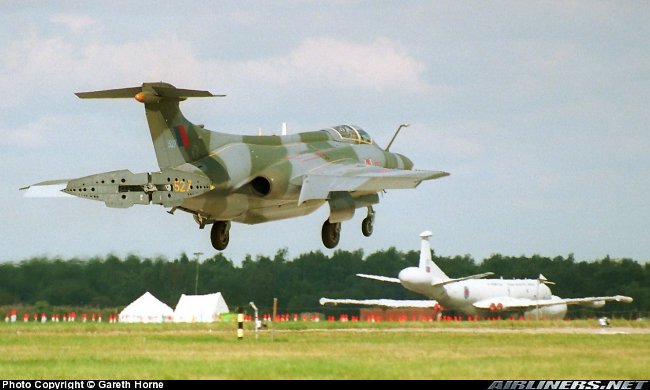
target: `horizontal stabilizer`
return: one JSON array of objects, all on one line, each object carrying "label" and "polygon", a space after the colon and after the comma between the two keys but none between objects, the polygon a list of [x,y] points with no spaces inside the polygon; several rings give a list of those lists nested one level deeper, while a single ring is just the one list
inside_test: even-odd
[{"label": "horizontal stabilizer", "polygon": [[162,97],[179,98],[202,97],[224,97],[227,95],[215,95],[208,91],[197,90],[183,89],[174,88],[158,87],[153,87],[153,88],[157,95]]},{"label": "horizontal stabilizer", "polygon": [[388,277],[375,275],[361,274],[357,274],[355,275],[364,278],[376,280],[385,282],[396,283],[400,283],[400,280],[397,278]]},{"label": "horizontal stabilizer", "polygon": [[74,93],[81,99],[126,98],[135,98],[139,101],[146,103],[154,102],[153,98],[162,99],[166,98],[178,100],[183,100],[187,98],[200,97],[222,97],[226,95],[215,95],[208,91],[185,89],[179,89],[168,83],[143,83],[143,86],[114,89]]},{"label": "horizontal stabilizer", "polygon": [[395,308],[434,308],[438,303],[436,300],[403,300],[381,299],[369,299],[365,300],[347,299],[337,299],[321,298],[318,302],[322,305],[334,305],[343,304],[352,305],[375,306]]},{"label": "horizontal stabilizer", "polygon": [[432,286],[441,286],[449,284],[467,280],[472,279],[479,279],[494,275],[494,273],[492,272],[485,272],[487,273],[483,273],[464,277],[454,279],[450,279],[439,282],[434,282],[433,281]]},{"label": "horizontal stabilizer", "polygon": [[74,94],[83,99],[106,98],[133,98],[137,93],[142,92],[142,87],[132,87],[130,88],[125,88],[105,90],[86,92],[80,92]]},{"label": "horizontal stabilizer", "polygon": [[68,180],[53,180],[35,184],[27,187],[20,188],[20,190],[25,191],[24,194],[25,197],[36,198],[59,197],[69,197],[73,196],[62,191],[67,187]]}]

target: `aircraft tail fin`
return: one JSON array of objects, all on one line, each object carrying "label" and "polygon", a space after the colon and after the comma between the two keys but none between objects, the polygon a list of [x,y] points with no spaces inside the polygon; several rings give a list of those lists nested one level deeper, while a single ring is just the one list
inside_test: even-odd
[{"label": "aircraft tail fin", "polygon": [[204,157],[209,153],[211,132],[198,125],[195,125],[185,118],[179,108],[179,103],[189,98],[200,97],[221,97],[226,95],[214,95],[208,91],[185,89],[179,89],[170,84],[162,82],[143,83],[142,86],[125,88],[75,93],[81,99],[112,98],[132,98],[145,105],[145,111],[159,167],[163,169],[180,165],[187,162],[192,162]]},{"label": "aircraft tail fin", "polygon": [[431,250],[429,239],[433,234],[429,231],[425,231],[420,234],[421,240],[421,247],[419,263],[419,268],[427,273],[432,274],[432,278],[433,282],[437,282],[449,279],[449,277],[432,261]]}]

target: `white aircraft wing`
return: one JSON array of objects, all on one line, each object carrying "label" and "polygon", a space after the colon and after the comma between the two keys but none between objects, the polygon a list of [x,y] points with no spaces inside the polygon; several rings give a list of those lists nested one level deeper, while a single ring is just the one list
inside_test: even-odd
[{"label": "white aircraft wing", "polygon": [[567,304],[577,304],[600,307],[604,305],[606,301],[614,301],[618,302],[631,303],[633,300],[633,298],[627,296],[618,295],[614,296],[594,297],[579,298],[561,299]]},{"label": "white aircraft wing", "polygon": [[357,274],[355,275],[364,278],[376,280],[385,282],[396,283],[400,284],[400,280],[397,278],[388,277],[384,276],[373,275],[365,274]]},{"label": "white aircraft wing", "polygon": [[489,310],[495,307],[505,311],[510,310],[522,310],[540,307],[551,306],[561,304],[578,304],[597,307],[602,307],[606,301],[613,301],[629,303],[633,300],[631,297],[618,295],[614,296],[592,297],[563,299],[556,296],[551,299],[542,299],[538,300],[521,298],[515,298],[506,296],[500,297],[490,298],[478,301],[472,305],[478,309]]},{"label": "white aircraft wing", "polygon": [[487,272],[485,273],[479,274],[458,278],[445,280],[440,282],[434,282],[433,281],[432,286],[441,286],[466,280],[473,279],[477,279],[484,278],[495,274],[492,272]]},{"label": "white aircraft wing", "polygon": [[61,190],[65,189],[69,181],[70,180],[57,180],[47,181],[31,185],[26,187],[20,188],[20,190],[25,191],[24,194],[25,197],[43,198],[44,197],[72,197],[72,195],[66,193]]},{"label": "white aircraft wing", "polygon": [[301,190],[298,201],[299,205],[306,201],[314,199],[324,200],[329,198],[329,193],[333,191],[362,192],[375,193],[385,189],[397,189],[416,188],[422,181],[440,178],[449,175],[449,173],[440,171],[409,170],[391,169],[359,164],[331,164],[314,172],[292,179],[292,183],[301,185]]},{"label": "white aircraft wing", "polygon": [[321,298],[319,301],[321,305],[332,305],[345,304],[352,305],[375,306],[394,308],[405,308],[409,307],[414,308],[433,308],[439,303],[434,300],[403,300],[381,299],[369,299],[365,300],[347,299],[337,299]]}]

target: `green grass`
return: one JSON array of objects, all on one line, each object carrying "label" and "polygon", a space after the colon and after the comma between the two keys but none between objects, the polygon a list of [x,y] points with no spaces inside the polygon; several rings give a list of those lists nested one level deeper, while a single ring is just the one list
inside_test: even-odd
[{"label": "green grass", "polygon": [[234,323],[201,324],[45,324],[0,324],[0,377],[21,379],[190,379],[228,378],[239,379],[327,378],[338,379],[451,379],[647,379],[650,362],[650,337],[645,323],[617,322],[612,325],[645,331],[628,334],[603,333],[590,322],[521,322],[502,321],[493,323],[384,323],[371,325],[363,323],[279,323],[272,342],[270,330],[263,330],[256,341],[249,326],[244,341],[236,340]]}]

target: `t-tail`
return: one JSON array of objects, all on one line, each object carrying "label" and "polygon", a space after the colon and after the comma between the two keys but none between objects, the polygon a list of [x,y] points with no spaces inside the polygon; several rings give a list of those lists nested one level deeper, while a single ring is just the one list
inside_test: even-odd
[{"label": "t-tail", "polygon": [[429,239],[433,234],[429,231],[425,231],[420,234],[421,240],[421,244],[419,264],[419,269],[431,275],[434,283],[450,279],[432,260],[432,253],[430,244]]},{"label": "t-tail", "polygon": [[179,89],[168,83],[158,82],[154,83],[144,83],[139,87],[126,88],[75,93],[81,99],[98,98],[135,98],[138,102],[143,103],[159,167],[165,169],[196,161],[208,155],[210,150],[210,140],[214,133],[192,123],[184,117],[179,107],[180,102],[192,97],[221,97],[226,95],[215,95],[207,91],[184,89]]},{"label": "t-tail", "polygon": [[27,196],[47,196],[55,191],[79,197],[103,202],[109,207],[126,208],[138,204],[142,205],[155,204],[173,208],[179,207],[186,199],[198,196],[215,188],[211,180],[197,165],[189,164],[208,156],[210,150],[228,141],[224,134],[209,131],[198,125],[194,125],[184,117],[179,108],[179,102],[191,97],[204,97],[219,96],[206,91],[178,89],[168,83],[143,83],[141,87],[137,87],[76,93],[79,98],[134,98],[145,105],[145,110],[160,172],[133,173],[128,170],[122,170],[99,173],[75,179],[42,182],[25,188]]},{"label": "t-tail", "polygon": [[[484,278],[493,275],[493,273],[489,272],[473,275],[457,278],[449,278],[432,260],[429,239],[433,234],[429,231],[425,231],[420,234],[421,240],[421,248],[419,266],[419,270],[431,275],[431,286],[442,286],[466,280]],[[399,279],[403,279],[401,275]]]}]

